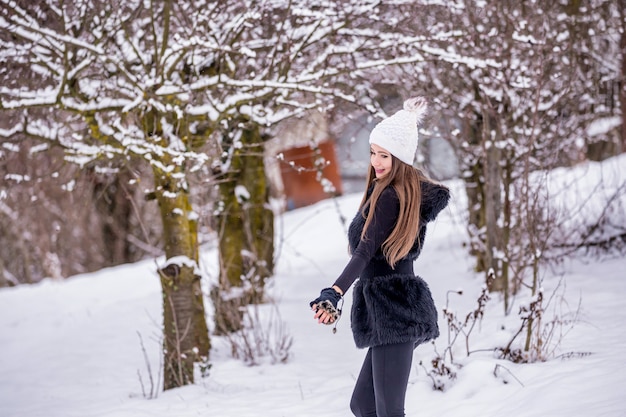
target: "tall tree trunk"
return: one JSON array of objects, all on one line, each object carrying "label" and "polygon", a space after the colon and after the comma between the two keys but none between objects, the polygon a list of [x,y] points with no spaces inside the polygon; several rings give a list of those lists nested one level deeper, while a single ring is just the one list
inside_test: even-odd
[{"label": "tall tree trunk", "polygon": [[127,238],[131,231],[131,226],[132,204],[124,188],[130,179],[130,173],[123,167],[116,175],[108,176],[101,176],[93,173],[93,191],[96,209],[101,218],[105,252],[106,265],[116,265],[134,261],[132,246]]},{"label": "tall tree trunk", "polygon": [[160,208],[165,244],[166,265],[159,270],[163,294],[164,330],[164,390],[193,383],[193,363],[203,358],[208,358],[210,346],[200,279],[197,269],[198,261],[197,227],[195,218],[191,212],[187,192],[179,186],[174,178],[180,168],[176,168],[174,172],[166,174],[155,168],[155,194]]},{"label": "tall tree trunk", "polygon": [[[166,153],[159,156],[158,163],[152,164],[154,183],[153,197],[157,200],[162,222],[166,262],[158,271],[162,288],[163,302],[163,312],[164,386],[165,390],[193,383],[194,379],[194,363],[208,360],[210,344],[201,285],[201,277],[198,271],[198,258],[197,216],[193,213],[189,199],[188,184],[182,179],[186,178],[183,166],[175,162],[170,154]],[[153,110],[144,115],[144,128],[152,140],[165,148],[168,144],[164,138],[161,121],[162,115]]]},{"label": "tall tree trunk", "polygon": [[619,82],[620,89],[619,90],[619,97],[620,107],[622,111],[622,139],[620,152],[626,152],[626,10],[626,0],[620,0],[620,6],[619,8],[622,25],[622,33],[619,44],[621,53],[622,63],[622,73]]},{"label": "tall tree trunk", "polygon": [[[491,291],[507,291],[507,275],[502,273],[502,263],[496,256],[503,253],[503,240],[501,235],[502,231],[498,223],[502,206],[502,170],[500,165],[502,153],[495,143],[498,139],[497,135],[492,137],[493,132],[497,132],[496,120],[486,107],[483,114],[476,115],[474,124],[465,127],[468,148],[470,153],[464,156],[467,165],[463,172],[466,192],[468,199],[470,246],[471,253],[476,259],[475,272],[486,272],[486,283]],[[490,274],[489,269],[493,269],[494,273]]]},{"label": "tall tree trunk", "polygon": [[[242,325],[242,307],[248,304],[263,302],[265,282],[273,274],[274,264],[274,215],[269,206],[269,188],[265,174],[264,151],[263,139],[258,125],[247,122],[243,122],[236,127],[238,136],[230,147],[231,152],[229,170],[225,172],[219,186],[220,198],[218,211],[220,275],[219,288],[214,291],[212,295],[216,311],[216,328],[218,332],[225,333],[239,330]],[[231,139],[225,138],[224,143],[228,143]]]},{"label": "tall tree trunk", "polygon": [[484,238],[485,216],[485,187],[483,175],[484,167],[484,160],[480,157],[479,152],[482,135],[482,122],[479,116],[472,126],[468,121],[465,126],[465,134],[469,150],[469,154],[464,154],[462,158],[466,164],[465,169],[462,169],[466,193],[468,200],[468,232],[470,236],[470,253],[475,259],[475,272],[482,272],[488,269],[485,258]]},{"label": "tall tree trunk", "polygon": [[508,315],[510,311],[510,294],[516,292],[516,288],[511,286],[510,282],[511,250],[510,244],[511,240],[512,212],[511,202],[512,196],[511,191],[513,187],[513,165],[511,152],[507,152],[506,159],[503,169],[502,183],[503,187],[503,225],[501,235],[501,245],[503,250],[504,258],[501,264],[501,271],[504,296],[504,312]]},{"label": "tall tree trunk", "polygon": [[497,255],[503,253],[501,234],[501,229],[499,221],[502,204],[501,199],[502,182],[500,162],[502,153],[497,145],[498,138],[497,129],[493,124],[497,123],[487,109],[483,117],[483,145],[485,161],[483,175],[485,192],[483,201],[485,213],[485,263],[488,273],[491,268],[494,272],[493,279],[486,279],[490,291],[503,292],[506,287],[501,270],[501,262]]}]

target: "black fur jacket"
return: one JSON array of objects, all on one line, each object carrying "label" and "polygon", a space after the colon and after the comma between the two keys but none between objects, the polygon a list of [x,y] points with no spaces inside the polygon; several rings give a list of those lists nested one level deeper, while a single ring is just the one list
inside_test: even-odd
[{"label": "black fur jacket", "polygon": [[[426,234],[427,223],[434,220],[447,205],[449,200],[449,191],[446,187],[428,182],[421,182],[422,198],[420,214],[420,228],[413,247],[408,255],[397,263],[393,270],[386,261],[380,247],[361,274],[353,289],[353,302],[351,314],[351,326],[356,346],[360,348],[413,341],[415,346],[438,337],[437,312],[429,287],[423,279],[413,273],[413,263],[421,252]],[[353,253],[359,243],[366,219],[359,212],[352,221],[348,234],[350,246]]]}]

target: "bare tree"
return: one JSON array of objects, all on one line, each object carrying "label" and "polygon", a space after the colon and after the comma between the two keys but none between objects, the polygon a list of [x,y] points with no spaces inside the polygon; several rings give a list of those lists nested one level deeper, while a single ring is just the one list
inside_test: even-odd
[{"label": "bare tree", "polygon": [[[244,292],[246,282],[261,286],[252,292],[262,292],[262,285],[272,269],[272,215],[264,204],[267,191],[263,181],[262,144],[274,124],[312,109],[328,109],[338,101],[357,104],[377,116],[382,114],[376,100],[377,85],[404,67],[411,68],[426,60],[487,71],[498,71],[500,64],[481,54],[450,53],[448,47],[458,34],[437,29],[429,32],[414,18],[422,16],[422,6],[406,0],[385,4],[372,0],[354,0],[320,6],[305,1],[248,3],[236,1],[144,2],[140,1],[99,3],[85,0],[70,3],[54,0],[37,2],[0,0],[1,39],[9,70],[1,73],[0,103],[4,125],[0,137],[17,147],[28,146],[25,138],[65,150],[65,159],[79,165],[112,168],[142,164],[150,167],[153,184],[146,196],[158,202],[166,261],[159,270],[163,292],[165,389],[193,382],[193,361],[206,360],[210,349],[198,268],[198,217],[190,201],[190,176],[210,165],[219,196],[216,207],[220,237],[220,298],[235,287]],[[485,114],[496,111],[488,99]]]},{"label": "bare tree", "polygon": [[[10,36],[3,36],[3,47],[15,52],[9,57],[9,67],[28,74],[26,86],[13,73],[2,92],[1,106],[16,123],[12,129],[3,131],[6,139],[22,146],[26,137],[64,149],[68,160],[84,166],[88,163],[114,167],[118,160],[147,162],[152,169],[155,188],[149,195],[158,201],[163,228],[165,251],[168,261],[159,271],[163,288],[165,389],[193,382],[193,363],[199,358],[207,358],[210,346],[197,267],[197,248],[196,219],[191,208],[186,187],[186,162],[203,163],[207,157],[195,152],[195,140],[206,141],[208,128],[199,125],[209,120],[208,114],[184,108],[183,98],[168,91],[175,84],[188,86],[192,82],[189,65],[197,52],[189,37],[187,22],[173,18],[186,16],[186,10],[172,13],[173,3],[165,2],[145,9],[144,3],[93,5],[88,2],[69,4],[46,3],[24,6],[10,2],[2,2],[2,21]],[[186,89],[187,98],[196,98],[193,89]],[[184,39],[173,36],[177,31]]]},{"label": "bare tree", "polygon": [[426,60],[410,70],[404,78],[409,89],[421,86],[434,98],[434,106],[440,116],[429,124],[439,126],[438,133],[449,140],[457,151],[469,202],[468,226],[471,250],[476,256],[476,270],[485,271],[486,277],[492,269],[495,280],[489,280],[490,289],[503,292],[505,297],[505,312],[510,310],[509,296],[517,291],[540,257],[546,256],[548,241],[554,229],[554,216],[545,214],[548,202],[542,188],[546,181],[536,181],[536,172],[578,162],[598,143],[616,144],[619,123],[614,123],[619,112],[617,89],[603,88],[620,78],[616,65],[606,65],[612,54],[595,54],[601,49],[616,52],[620,24],[617,1],[542,3],[488,1],[484,2],[458,2],[434,6],[423,13],[420,21],[434,25],[427,30],[451,35],[443,40],[430,36],[431,47],[445,48],[449,53],[483,58],[481,62],[461,61],[450,64],[443,60]]}]

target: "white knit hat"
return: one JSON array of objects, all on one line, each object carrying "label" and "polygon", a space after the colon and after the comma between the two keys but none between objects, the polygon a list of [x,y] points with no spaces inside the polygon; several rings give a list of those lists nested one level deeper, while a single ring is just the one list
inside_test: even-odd
[{"label": "white knit hat", "polygon": [[391,116],[383,120],[375,126],[370,134],[369,143],[377,145],[381,147],[406,164],[413,165],[418,143],[418,126],[421,122],[427,110],[427,100],[423,97],[415,97],[406,100],[402,109]]}]

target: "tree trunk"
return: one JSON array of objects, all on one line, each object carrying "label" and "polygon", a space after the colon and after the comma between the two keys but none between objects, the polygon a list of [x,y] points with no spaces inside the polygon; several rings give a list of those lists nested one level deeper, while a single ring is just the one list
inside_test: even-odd
[{"label": "tree trunk", "polygon": [[620,0],[620,6],[619,8],[622,25],[622,33],[619,44],[622,57],[622,72],[619,84],[620,87],[619,92],[619,97],[620,107],[622,111],[622,130],[621,132],[622,136],[620,152],[626,152],[626,13],[624,10],[626,7],[626,0]]},{"label": "tree trunk", "polygon": [[[508,278],[501,270],[501,262],[495,256],[503,251],[502,231],[498,223],[502,206],[502,171],[500,165],[502,153],[496,145],[497,136],[492,137],[492,131],[497,131],[496,126],[492,126],[495,120],[486,108],[484,114],[476,115],[474,125],[466,125],[465,129],[468,147],[471,153],[464,156],[467,165],[464,171],[464,179],[469,211],[468,227],[470,236],[470,253],[476,258],[475,272],[486,272],[486,283],[491,291],[504,291],[507,286],[504,280]],[[494,270],[493,279],[489,279],[489,268]]]},{"label": "tree trunk", "polygon": [[131,231],[132,204],[124,188],[130,179],[129,172],[122,168],[116,175],[100,177],[93,173],[93,191],[96,209],[101,218],[105,252],[104,256],[108,265],[117,265],[134,261],[130,243],[127,238]]},{"label": "tree trunk", "polygon": [[4,263],[2,258],[0,255],[0,288],[7,287],[9,286],[9,282],[7,278],[6,280],[5,273]]},{"label": "tree trunk", "polygon": [[471,154],[462,155],[464,156],[460,159],[465,161],[466,167],[462,169],[466,192],[468,200],[468,232],[470,236],[470,253],[475,259],[475,271],[480,272],[487,271],[485,256],[484,239],[485,215],[485,205],[484,207],[485,194],[483,174],[484,169],[483,167],[484,161],[478,154],[481,138],[482,122],[479,116],[474,125],[472,125],[468,122],[465,127],[467,142]]},{"label": "tree trunk", "polygon": [[485,251],[484,255],[487,272],[491,269],[495,272],[493,275],[494,279],[486,279],[487,285],[490,292],[496,291],[503,292],[506,286],[503,280],[499,256],[502,252],[501,228],[499,225],[499,221],[502,204],[501,203],[501,192],[502,186],[500,161],[502,153],[497,145],[498,139],[496,126],[493,126],[494,120],[487,112],[483,118],[483,145],[485,162],[483,174],[485,191],[483,200],[485,215]]},{"label": "tree trunk", "polygon": [[268,205],[269,191],[265,172],[263,139],[258,125],[247,123],[238,127],[238,142],[230,146],[232,152],[229,171],[225,173],[219,186],[220,197],[218,215],[220,274],[219,288],[215,290],[212,295],[216,311],[216,329],[218,333],[226,333],[238,330],[242,325],[242,307],[248,304],[263,302],[265,281],[273,274],[274,264],[274,215]]},{"label": "tree trunk", "polygon": [[616,155],[619,150],[617,145],[615,142],[604,140],[593,142],[588,144],[586,154],[587,158],[591,161],[602,161],[606,159]]},{"label": "tree trunk", "polygon": [[[595,140],[587,145],[586,157],[592,161],[602,161],[618,154],[623,150],[626,142],[626,128],[624,122],[626,99],[626,88],[625,79],[626,64],[624,61],[624,55],[626,51],[626,36],[622,30],[620,41],[622,59],[621,64],[621,83],[620,78],[608,80],[602,80],[597,83],[598,88],[597,95],[600,97],[605,96],[605,103],[597,103],[606,105],[609,100],[611,109],[617,104],[613,101],[614,87],[616,81],[619,89],[618,98],[621,104],[622,120],[621,130],[619,139],[612,137],[602,140]],[[582,5],[580,0],[570,0],[568,10],[569,16],[578,16],[585,11],[580,9]],[[625,16],[623,10],[626,5],[626,0],[619,0],[620,4],[618,7],[622,29],[626,29],[624,21]],[[587,31],[582,31],[577,27],[572,27],[570,32],[576,36],[587,36]],[[586,63],[582,62],[578,64],[581,71],[586,70]],[[577,19],[570,19],[574,23]]]},{"label": "tree trunk", "polygon": [[166,264],[159,271],[163,294],[164,330],[164,390],[194,383],[194,362],[208,358],[210,346],[201,287],[200,276],[197,271],[198,259],[197,230],[195,216],[191,215],[188,193],[178,185],[174,175],[183,169],[177,167],[173,173],[166,174],[155,168],[155,194],[160,208],[165,244]]},{"label": "tree trunk", "polygon": [[511,250],[510,246],[511,238],[512,214],[512,200],[511,190],[513,186],[513,168],[512,155],[509,151],[506,156],[506,162],[504,166],[504,172],[502,177],[503,193],[503,225],[501,234],[502,240],[501,244],[503,249],[504,257],[501,266],[501,271],[504,296],[504,311],[507,316],[510,312],[510,294],[516,292],[516,287],[511,288],[509,275],[511,264]]}]

